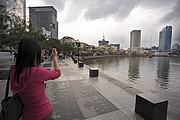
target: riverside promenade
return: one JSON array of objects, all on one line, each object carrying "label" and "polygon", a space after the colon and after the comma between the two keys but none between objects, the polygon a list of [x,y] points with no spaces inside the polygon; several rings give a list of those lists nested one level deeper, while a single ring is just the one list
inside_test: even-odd
[{"label": "riverside promenade", "polygon": [[53,105],[54,112],[53,114],[55,119],[70,120],[80,120],[84,119],[89,120],[144,120],[143,118],[134,112],[135,108],[135,96],[131,94],[119,87],[115,85],[111,82],[108,81],[109,77],[105,75],[101,74],[97,77],[89,77],[89,67],[85,65],[84,67],[79,67],[75,64],[71,58],[67,58],[60,62],[62,72],[62,76],[56,80],[48,82],[46,90],[50,100]]},{"label": "riverside promenade", "polygon": [[[141,116],[135,113],[135,96],[137,93],[141,93],[141,91],[137,90],[118,81],[105,74],[100,72],[99,77],[89,77],[89,66],[85,65],[84,67],[79,67],[75,64],[71,58],[67,58],[59,61],[61,67],[62,75],[58,79],[46,82],[46,92],[52,104],[53,108],[53,117],[57,120],[145,120]],[[0,81],[0,100],[4,99],[4,94],[6,82],[8,71],[11,65],[14,64],[13,56],[5,53],[3,58],[0,59],[0,72],[1,76]],[[52,61],[46,61],[42,63],[42,67],[49,69],[53,69]]]}]

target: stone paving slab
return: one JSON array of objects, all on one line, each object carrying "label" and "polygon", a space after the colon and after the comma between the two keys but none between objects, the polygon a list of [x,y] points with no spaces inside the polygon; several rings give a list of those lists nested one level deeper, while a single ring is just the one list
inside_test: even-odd
[{"label": "stone paving slab", "polygon": [[144,120],[142,117],[134,112],[135,110],[135,105],[130,106],[126,107],[125,107],[120,110],[128,117],[132,120]]},{"label": "stone paving slab", "polygon": [[123,113],[119,110],[118,110],[116,111],[115,111],[104,114],[94,117],[86,119],[87,120],[132,120],[129,118]]},{"label": "stone paving slab", "polygon": [[85,118],[88,118],[96,116],[110,112],[118,110],[114,105],[110,103],[107,99],[100,94],[98,95],[90,96],[86,97],[82,97],[77,99],[78,104]]},{"label": "stone paving slab", "polygon": [[71,99],[69,100],[64,102],[53,104],[52,103],[53,109],[53,116],[55,119],[56,120],[83,120],[84,118],[79,108],[76,100],[75,99]]},{"label": "stone paving slab", "polygon": [[79,79],[77,80],[70,80],[68,81],[69,85],[73,86],[71,87],[77,87],[75,86],[79,87],[88,86],[89,84],[89,82],[84,79]]},{"label": "stone paving slab", "polygon": [[[61,66],[61,69],[63,72],[65,76],[71,76],[75,77],[76,75],[75,73],[77,72],[71,69],[73,68],[68,67],[62,68]],[[77,76],[77,77],[78,77],[79,76]]]},{"label": "stone paving slab", "polygon": [[90,96],[99,95],[100,94],[95,88],[90,85],[86,86],[72,86],[72,90],[75,97],[76,98],[78,98]]}]

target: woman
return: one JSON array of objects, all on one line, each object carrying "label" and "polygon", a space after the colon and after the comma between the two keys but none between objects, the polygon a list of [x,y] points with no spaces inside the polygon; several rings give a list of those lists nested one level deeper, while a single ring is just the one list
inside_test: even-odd
[{"label": "woman", "polygon": [[30,38],[25,38],[20,41],[18,49],[18,53],[15,65],[11,67],[10,72],[11,87],[11,91],[14,93],[19,93],[21,100],[24,105],[22,113],[22,119],[25,120],[48,120],[52,119],[52,106],[49,101],[46,95],[44,87],[44,82],[50,80],[52,80],[58,78],[61,74],[60,67],[58,63],[57,57],[57,53],[56,49],[53,49],[52,56],[54,64],[54,70],[50,71],[43,68],[39,67],[41,62],[41,47],[38,41],[34,39]]}]

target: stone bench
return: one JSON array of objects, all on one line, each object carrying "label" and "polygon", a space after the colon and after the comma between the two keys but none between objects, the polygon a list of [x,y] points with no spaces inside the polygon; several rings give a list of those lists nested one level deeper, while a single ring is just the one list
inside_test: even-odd
[{"label": "stone bench", "polygon": [[80,67],[84,67],[84,63],[83,62],[79,62],[78,66]]},{"label": "stone bench", "polygon": [[135,112],[142,116],[144,119],[149,120],[166,120],[167,114],[168,100],[164,97],[156,95],[154,95],[156,94],[152,92],[149,92],[145,93],[137,94],[136,97]]},{"label": "stone bench", "polygon": [[89,76],[92,77],[98,77],[99,73],[99,72],[98,68],[90,68],[89,71]]}]

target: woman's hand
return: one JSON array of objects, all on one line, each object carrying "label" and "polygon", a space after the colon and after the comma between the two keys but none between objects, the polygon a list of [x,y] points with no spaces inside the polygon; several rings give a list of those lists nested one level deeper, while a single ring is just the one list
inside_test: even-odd
[{"label": "woman's hand", "polygon": [[52,51],[51,56],[52,54],[52,58],[56,58],[58,53],[55,47],[54,49],[53,47]]},{"label": "woman's hand", "polygon": [[58,62],[57,55],[58,53],[55,47],[54,49],[53,47],[52,52],[51,54],[54,62],[54,69],[56,70],[60,70],[60,66]]}]

